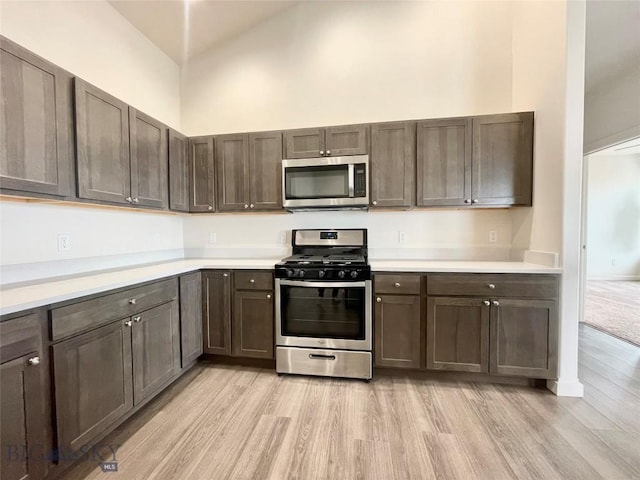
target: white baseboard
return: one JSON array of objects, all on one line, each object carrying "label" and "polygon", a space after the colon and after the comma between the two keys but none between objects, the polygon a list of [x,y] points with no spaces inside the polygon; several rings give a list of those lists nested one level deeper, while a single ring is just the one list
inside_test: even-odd
[{"label": "white baseboard", "polygon": [[640,281],[640,275],[599,275],[597,276],[589,276],[586,281]]},{"label": "white baseboard", "polygon": [[556,380],[547,380],[547,388],[552,391],[555,395],[565,397],[580,397],[580,398],[584,396],[584,387],[582,383],[577,379],[571,380],[567,380],[560,379]]}]

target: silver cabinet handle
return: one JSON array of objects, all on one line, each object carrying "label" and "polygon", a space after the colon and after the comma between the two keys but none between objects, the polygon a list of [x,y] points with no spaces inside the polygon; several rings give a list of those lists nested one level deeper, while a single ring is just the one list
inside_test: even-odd
[{"label": "silver cabinet handle", "polygon": [[464,199],[464,203],[466,204],[470,204],[471,203],[471,199]]},{"label": "silver cabinet handle", "polygon": [[133,200],[132,197],[129,196],[128,198],[127,196],[125,200],[129,203],[132,203]]},{"label": "silver cabinet handle", "polygon": [[331,155],[331,151],[329,150],[327,150],[326,153],[327,156]]},{"label": "silver cabinet handle", "polygon": [[402,285],[400,283],[396,282],[395,284],[394,282],[394,286],[397,288],[398,288]]},{"label": "silver cabinet handle", "polygon": [[488,288],[493,289],[497,288],[495,286],[495,284],[490,283],[489,285],[488,283]]},{"label": "silver cabinet handle", "polygon": [[213,206],[210,205],[207,207],[209,211],[212,211],[213,210]]},{"label": "silver cabinet handle", "polygon": [[381,303],[382,301],[381,297],[377,297],[376,300],[377,303]]},{"label": "silver cabinet handle", "polygon": [[130,320],[126,321],[124,323],[125,326],[130,327],[132,326],[132,321]]},{"label": "silver cabinet handle", "polygon": [[133,320],[135,323],[139,323],[141,320],[141,316],[135,316],[134,318],[133,316]]},{"label": "silver cabinet handle", "polygon": [[271,294],[267,294],[266,297],[267,299],[271,299]]},{"label": "silver cabinet handle", "polygon": [[500,305],[499,301],[495,300],[494,299],[493,304],[494,306],[498,307]]},{"label": "silver cabinet handle", "polygon": [[254,279],[250,279],[249,281],[252,285],[253,283],[254,285],[255,281]]},{"label": "silver cabinet handle", "polygon": [[136,298],[132,298],[128,300],[128,303],[132,305],[135,305],[137,302]]},{"label": "silver cabinet handle", "polygon": [[372,205],[375,205],[373,206],[377,205],[377,201],[373,200],[375,201],[372,201]]},{"label": "silver cabinet handle", "polygon": [[250,204],[250,208],[253,209],[254,208],[254,204]]},{"label": "silver cabinet handle", "polygon": [[224,273],[223,276],[224,277],[228,277],[228,273]]},{"label": "silver cabinet handle", "polygon": [[324,150],[320,150],[319,154],[322,156],[324,155]]},{"label": "silver cabinet handle", "polygon": [[244,208],[246,209],[249,208],[248,204],[244,204]]},{"label": "silver cabinet handle", "polygon": [[28,364],[32,366],[36,366],[40,364],[40,358],[39,356],[35,356],[33,357],[32,357],[27,360]]},{"label": "silver cabinet handle", "polygon": [[135,204],[139,203],[139,199],[136,197],[137,198],[133,198],[133,203],[137,203]]},{"label": "silver cabinet handle", "polygon": [[490,306],[491,304],[492,303],[488,300],[484,300],[483,302],[485,306]]},{"label": "silver cabinet handle", "polygon": [[478,199],[474,199],[473,198],[472,203],[476,204],[480,201]]}]

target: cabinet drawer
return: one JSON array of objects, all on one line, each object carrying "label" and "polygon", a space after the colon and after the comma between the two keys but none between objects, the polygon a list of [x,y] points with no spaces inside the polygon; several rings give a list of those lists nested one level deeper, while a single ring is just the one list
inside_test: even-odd
[{"label": "cabinet drawer", "polygon": [[405,275],[376,274],[374,278],[374,291],[376,295],[381,294],[420,294],[421,276],[419,275]]},{"label": "cabinet drawer", "polygon": [[236,271],[234,274],[234,286],[236,290],[273,290],[273,275],[271,271]]},{"label": "cabinet drawer", "polygon": [[55,341],[108,323],[119,318],[124,318],[177,298],[177,278],[167,280],[103,296],[63,307],[51,310],[51,339]]},{"label": "cabinet drawer", "polygon": [[524,274],[429,274],[427,280],[427,295],[442,295],[449,296],[454,295],[500,297],[541,298],[558,298],[558,277],[554,275]]}]

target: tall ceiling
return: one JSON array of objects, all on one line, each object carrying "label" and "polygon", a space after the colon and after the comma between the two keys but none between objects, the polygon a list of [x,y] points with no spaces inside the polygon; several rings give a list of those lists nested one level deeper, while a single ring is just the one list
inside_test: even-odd
[{"label": "tall ceiling", "polygon": [[111,5],[132,24],[178,64],[211,48],[249,29],[281,11],[293,6],[296,2],[292,1],[214,0],[108,0]]}]

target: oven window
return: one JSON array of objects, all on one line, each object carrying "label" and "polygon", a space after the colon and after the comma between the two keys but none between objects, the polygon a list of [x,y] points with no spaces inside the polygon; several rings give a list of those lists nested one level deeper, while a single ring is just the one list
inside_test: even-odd
[{"label": "oven window", "polygon": [[365,340],[365,287],[336,288],[294,287],[281,285],[281,335],[286,336],[311,337],[358,340]]},{"label": "oven window", "polygon": [[331,166],[295,167],[287,167],[285,170],[285,191],[286,199],[309,199],[332,198],[349,198],[349,182],[348,165],[329,165]]}]

